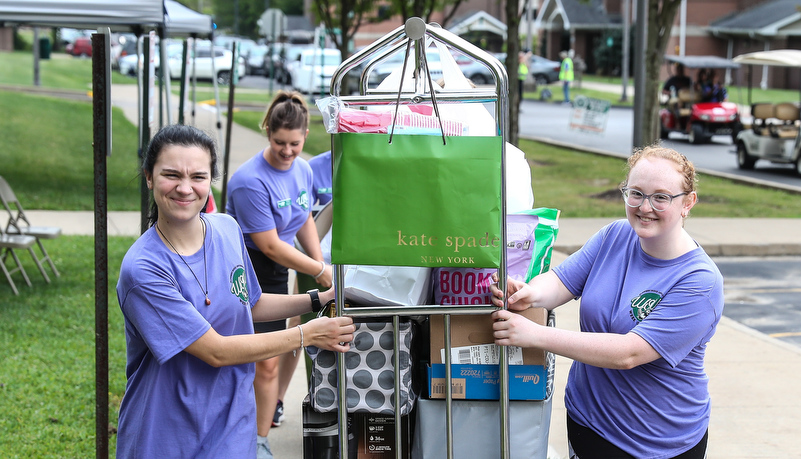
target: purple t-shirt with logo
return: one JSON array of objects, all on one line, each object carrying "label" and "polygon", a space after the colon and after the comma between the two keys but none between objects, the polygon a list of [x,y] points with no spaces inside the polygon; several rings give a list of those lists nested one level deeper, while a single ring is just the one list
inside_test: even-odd
[{"label": "purple t-shirt with logo", "polygon": [[700,247],[672,260],[657,259],[646,254],[641,248],[638,237],[626,220],[619,220],[601,229],[578,251],[553,270],[572,294],[580,298],[580,327],[583,332],[626,334],[631,331],[641,336],[660,354],[661,358],[629,370],[612,370],[574,362],[570,370],[565,398],[568,413],[578,423],[594,430],[606,439],[635,457],[666,458],[675,456],[698,443],[707,429],[711,406],[704,364],[706,345],[715,332],[723,310],[723,278],[713,261]]},{"label": "purple t-shirt with logo", "polygon": [[313,172],[312,204],[317,203],[324,205],[332,200],[332,167],[331,152],[330,150],[311,158],[308,162]]},{"label": "purple t-shirt with logo", "polygon": [[244,233],[245,242],[248,247],[258,250],[249,234],[276,229],[280,239],[293,247],[295,235],[309,217],[311,208],[312,171],[307,161],[297,156],[288,170],[279,170],[271,166],[264,157],[263,150],[243,164],[232,176],[228,184],[226,212],[235,218]]},{"label": "purple t-shirt with logo", "polygon": [[[254,334],[251,309],[262,293],[236,222],[226,214],[205,214],[207,231],[203,249],[182,259],[165,246],[152,226],[129,249],[122,263],[116,291],[125,322],[127,361],[126,369],[127,383],[120,410],[117,444],[117,458],[150,458],[159,457],[182,458],[256,457],[256,409],[253,388],[255,365],[251,363],[215,368],[184,350],[213,327],[216,332],[224,336]],[[206,278],[211,305],[205,304]]]}]

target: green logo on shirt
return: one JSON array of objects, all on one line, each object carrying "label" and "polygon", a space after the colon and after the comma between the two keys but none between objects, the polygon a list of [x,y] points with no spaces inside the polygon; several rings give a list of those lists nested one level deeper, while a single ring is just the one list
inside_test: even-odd
[{"label": "green logo on shirt", "polygon": [[631,316],[633,320],[640,322],[646,318],[654,309],[661,300],[663,296],[659,293],[654,291],[646,291],[631,300]]},{"label": "green logo on shirt", "polygon": [[305,190],[301,190],[296,201],[299,206],[305,211],[309,210],[310,209],[310,205],[309,201],[310,201],[308,192]]},{"label": "green logo on shirt", "polygon": [[230,274],[231,289],[231,293],[238,297],[243,304],[247,304],[249,297],[247,288],[247,284],[244,267],[241,265],[237,265]]},{"label": "green logo on shirt", "polygon": [[289,199],[285,199],[284,200],[280,200],[277,204],[278,208],[281,208],[286,207],[291,205],[291,200]]}]

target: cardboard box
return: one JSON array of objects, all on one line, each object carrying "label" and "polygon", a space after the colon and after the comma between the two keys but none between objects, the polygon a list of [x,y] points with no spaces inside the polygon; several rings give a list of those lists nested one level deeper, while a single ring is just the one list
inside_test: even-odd
[{"label": "cardboard box", "polygon": [[[496,400],[500,397],[498,360],[499,347],[495,345],[492,333],[492,318],[488,315],[451,315],[452,377],[453,398],[458,399],[485,400]],[[509,400],[543,400],[546,396],[547,376],[546,353],[538,349],[524,349],[509,347]],[[443,316],[431,315],[430,320],[430,364],[427,369],[429,394],[429,398],[445,398],[446,383],[445,379],[444,350],[445,337]],[[547,310],[540,308],[531,308],[519,313],[529,319],[543,325],[547,323]]]},{"label": "cardboard box", "polygon": [[[396,446],[395,415],[385,415],[361,413],[355,413],[355,418],[358,440],[357,459],[396,459]],[[400,443],[403,458],[408,458],[410,449],[408,426],[408,416],[402,416],[401,421],[402,437]]]}]

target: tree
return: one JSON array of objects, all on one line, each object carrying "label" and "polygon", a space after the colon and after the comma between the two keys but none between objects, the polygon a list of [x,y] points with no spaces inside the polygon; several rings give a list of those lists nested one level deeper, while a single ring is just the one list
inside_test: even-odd
[{"label": "tree", "polygon": [[644,49],[645,53],[645,85],[643,93],[644,103],[643,121],[641,127],[641,137],[645,145],[652,143],[658,139],[659,119],[658,115],[659,105],[658,98],[660,90],[660,69],[663,62],[667,44],[670,38],[672,26],[677,12],[682,0],[647,0],[648,12],[648,27]]},{"label": "tree", "polygon": [[445,27],[450,21],[456,13],[463,0],[391,0],[393,12],[400,15],[404,20],[413,17],[421,17],[426,23],[430,23],[432,14],[437,11],[445,11],[447,7],[450,7],[450,11],[444,15],[441,26]]},{"label": "tree", "polygon": [[519,66],[518,55],[521,49],[519,33],[520,15],[519,0],[507,0],[506,6],[507,28],[507,54],[505,64],[509,82],[509,105],[508,116],[509,126],[508,135],[506,140],[514,145],[518,145],[519,137],[519,108],[522,95],[519,91],[518,86],[518,70]]},{"label": "tree", "polygon": [[[349,45],[361,26],[366,23],[386,19],[386,10],[379,7],[377,14],[372,14],[376,9],[375,3],[371,0],[314,0],[313,3],[317,16],[327,30],[332,31],[338,29],[340,34],[334,34],[330,37],[341,54],[343,61],[350,55]],[[349,82],[344,81],[346,88]]]},{"label": "tree", "polygon": [[214,19],[219,28],[229,29],[234,34],[251,37],[249,38],[259,38],[259,28],[257,22],[266,8],[264,0],[213,0]]}]

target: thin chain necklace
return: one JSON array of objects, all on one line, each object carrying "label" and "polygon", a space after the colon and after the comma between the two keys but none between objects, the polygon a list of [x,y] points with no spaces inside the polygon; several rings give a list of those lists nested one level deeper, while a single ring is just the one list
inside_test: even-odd
[{"label": "thin chain necklace", "polygon": [[208,282],[206,258],[205,235],[206,237],[206,224],[202,217],[200,217],[203,231],[203,250],[204,266],[205,282],[206,286],[205,290],[199,279],[188,263],[171,242],[160,229],[157,221],[156,226],[157,230],[170,246],[173,250],[181,259],[188,268],[195,278],[199,286],[205,295],[205,304],[210,306],[211,302],[208,295]]}]

